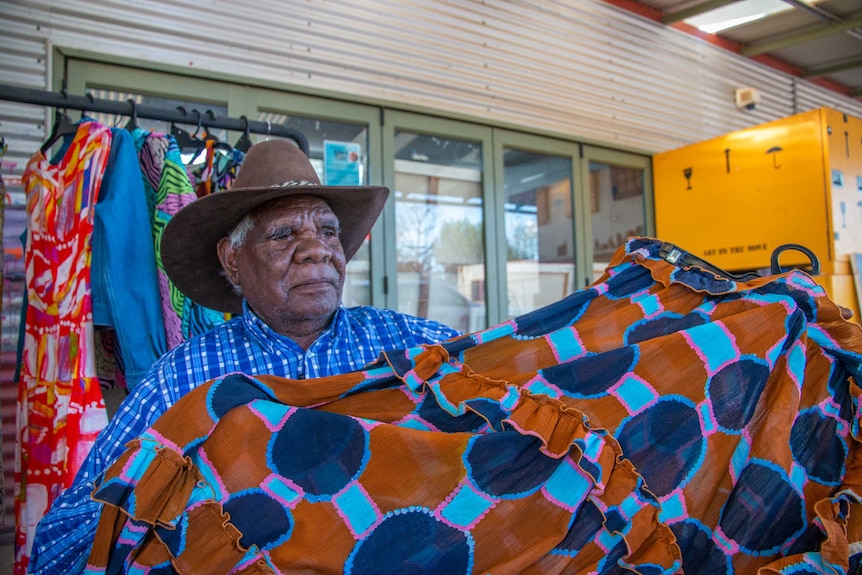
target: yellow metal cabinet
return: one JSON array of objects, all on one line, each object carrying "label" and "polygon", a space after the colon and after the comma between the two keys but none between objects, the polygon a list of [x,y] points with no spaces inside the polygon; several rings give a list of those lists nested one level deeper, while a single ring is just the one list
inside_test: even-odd
[{"label": "yellow metal cabinet", "polygon": [[[820,108],[656,155],[653,159],[656,225],[657,236],[699,256],[728,271],[745,271],[769,268],[772,251],[781,244],[791,243],[800,244],[812,250],[820,258],[822,272],[818,279],[834,301],[851,309],[858,320],[859,312],[849,260],[850,254],[862,252],[862,120],[828,108]],[[808,258],[796,252],[786,252],[780,261],[785,266],[806,264]]]}]

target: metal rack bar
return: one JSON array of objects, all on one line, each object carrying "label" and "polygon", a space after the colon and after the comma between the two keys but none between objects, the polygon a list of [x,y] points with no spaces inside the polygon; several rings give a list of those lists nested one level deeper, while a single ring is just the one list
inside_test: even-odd
[{"label": "metal rack bar", "polygon": [[258,121],[247,120],[243,118],[219,117],[193,109],[191,114],[183,109],[172,109],[136,103],[132,101],[116,101],[69,94],[65,92],[54,92],[0,84],[0,100],[4,100],[50,107],[113,114],[178,123],[195,125],[199,124],[204,127],[224,129],[241,132],[248,132],[289,138],[295,141],[299,148],[308,156],[309,146],[307,138],[299,131],[284,125]]}]

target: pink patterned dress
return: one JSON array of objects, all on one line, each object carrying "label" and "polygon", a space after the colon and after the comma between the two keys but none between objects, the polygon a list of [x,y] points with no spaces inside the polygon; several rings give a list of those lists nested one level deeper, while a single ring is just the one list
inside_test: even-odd
[{"label": "pink patterned dress", "polygon": [[93,210],[110,153],[111,139],[110,129],[96,122],[81,122],[71,144],[59,163],[53,164],[39,151],[28,163],[23,178],[27,201],[28,221],[25,258],[27,293],[27,306],[18,395],[17,434],[15,466],[16,575],[26,573],[35,526],[60,492],[70,484],[101,429],[107,424],[107,416],[95,368],[92,306],[90,284],[91,242],[94,215]]}]

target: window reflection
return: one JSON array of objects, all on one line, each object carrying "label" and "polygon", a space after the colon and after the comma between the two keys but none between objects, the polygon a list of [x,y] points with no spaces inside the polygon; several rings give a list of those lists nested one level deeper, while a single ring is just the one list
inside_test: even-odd
[{"label": "window reflection", "polygon": [[480,144],[444,138],[401,132],[396,134],[395,180],[396,240],[398,279],[398,311],[434,319],[466,333],[485,327],[485,291],[484,232],[482,188],[481,149]]},{"label": "window reflection", "polygon": [[627,237],[645,234],[644,179],[644,169],[590,162],[590,195],[593,242],[593,279],[597,279],[607,266],[614,251],[626,242]]},{"label": "window reflection", "polygon": [[504,149],[505,229],[507,245],[507,312],[509,317],[514,317],[553,303],[572,292],[574,285],[574,250],[572,200],[571,159],[510,149]]}]

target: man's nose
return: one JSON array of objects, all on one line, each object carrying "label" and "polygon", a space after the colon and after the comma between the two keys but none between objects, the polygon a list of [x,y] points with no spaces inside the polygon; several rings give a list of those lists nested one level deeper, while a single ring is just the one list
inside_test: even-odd
[{"label": "man's nose", "polygon": [[298,244],[294,254],[294,260],[303,263],[317,263],[327,261],[332,257],[332,250],[319,238],[315,236],[306,236],[298,240]]}]

